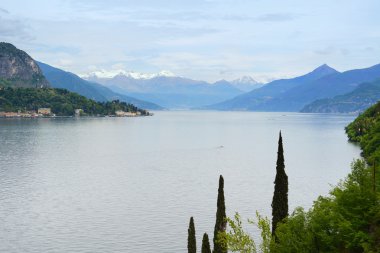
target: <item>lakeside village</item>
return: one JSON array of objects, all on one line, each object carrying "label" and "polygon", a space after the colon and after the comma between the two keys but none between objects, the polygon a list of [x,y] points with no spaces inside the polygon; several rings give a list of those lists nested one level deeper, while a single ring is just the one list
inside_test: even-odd
[{"label": "lakeside village", "polygon": [[[17,112],[6,112],[0,111],[0,118],[24,118],[53,117],[59,117],[52,113],[51,108],[38,108],[38,110],[36,111],[31,111],[21,112],[20,110]],[[141,112],[137,111],[138,112],[126,112],[121,110],[117,110],[114,115],[107,115],[105,116],[112,117],[134,117],[141,116]],[[86,116],[86,115],[82,109],[75,109],[74,115],[72,116],[62,116],[65,117],[71,117],[76,116],[74,117]],[[151,112],[148,116],[152,116]],[[96,115],[99,116],[99,117],[104,115]]]}]

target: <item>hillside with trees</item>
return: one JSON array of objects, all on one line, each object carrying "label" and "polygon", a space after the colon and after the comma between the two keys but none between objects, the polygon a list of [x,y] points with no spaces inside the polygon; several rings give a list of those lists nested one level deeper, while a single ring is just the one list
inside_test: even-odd
[{"label": "hillside with trees", "polygon": [[0,87],[0,111],[13,112],[19,111],[23,112],[30,111],[36,111],[40,108],[51,108],[51,112],[59,116],[70,116],[74,115],[76,109],[81,109],[84,115],[94,116],[97,115],[115,115],[116,111],[132,112],[136,113],[138,112],[142,115],[149,115],[148,111],[140,109],[133,105],[118,101],[119,100],[103,102],[98,102],[72,92],[62,89],[42,88],[44,89],[28,88],[20,88]]},{"label": "hillside with trees", "polygon": [[317,100],[305,106],[301,111],[307,113],[356,113],[361,112],[368,108],[380,100],[380,80],[377,80],[373,82],[364,83],[360,84],[356,89],[349,93],[331,98]]},{"label": "hillside with trees", "polygon": [[362,154],[369,164],[377,167],[378,168],[380,164],[380,102],[379,102],[368,109],[362,114],[357,117],[353,122],[346,127],[346,131],[349,137],[350,141],[359,143],[362,149]]}]

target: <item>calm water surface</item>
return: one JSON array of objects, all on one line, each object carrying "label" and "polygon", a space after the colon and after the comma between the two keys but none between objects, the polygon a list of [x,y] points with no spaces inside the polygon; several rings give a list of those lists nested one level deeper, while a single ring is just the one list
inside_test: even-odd
[{"label": "calm water surface", "polygon": [[348,142],[343,127],[353,120],[353,116],[337,115],[282,113],[216,112],[157,112],[154,117],[129,118],[35,119],[0,119],[0,252],[95,252],[186,252],[188,220],[190,216],[194,216],[199,250],[202,234],[207,231],[212,238],[215,219],[218,177],[224,175],[227,213],[231,215],[238,210],[244,218],[255,217],[255,210],[270,216],[279,129],[283,132],[286,168],[289,178],[289,192],[290,210],[299,205],[308,208],[319,194],[324,194],[350,171],[350,161],[359,156],[360,150]]}]

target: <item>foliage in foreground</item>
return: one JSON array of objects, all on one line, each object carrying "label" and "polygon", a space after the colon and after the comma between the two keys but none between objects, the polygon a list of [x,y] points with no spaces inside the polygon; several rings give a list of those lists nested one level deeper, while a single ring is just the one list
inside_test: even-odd
[{"label": "foliage in foreground", "polygon": [[118,101],[118,100],[110,102],[98,102],[72,92],[62,89],[42,88],[44,89],[28,88],[16,88],[4,87],[0,89],[0,111],[14,112],[19,110],[22,111],[36,111],[40,108],[45,108],[43,107],[51,108],[52,112],[59,116],[70,116],[74,114],[75,109],[82,109],[86,115],[114,115],[116,110],[121,110],[127,112],[139,112],[143,115],[149,114],[147,111],[140,109],[133,105]]},{"label": "foliage in foreground", "polygon": [[[249,233],[248,233],[243,229],[241,217],[239,213],[235,213],[234,219],[228,217],[226,218],[229,230],[218,234],[218,240],[227,246],[228,250],[232,252],[253,253],[257,253],[257,247],[255,242]],[[255,221],[248,219],[248,224],[255,225],[260,229],[261,233],[262,240],[259,246],[259,252],[268,253],[270,252],[270,246],[272,241],[272,237],[269,219],[260,215],[256,211],[257,224]]]},{"label": "foliage in foreground", "polygon": [[[312,208],[307,212],[300,208],[296,208],[294,212],[279,225],[276,230],[276,240],[273,240],[270,234],[270,228],[269,220],[258,216],[257,219],[261,233],[262,241],[259,252],[273,252],[277,253],[296,252],[366,252],[371,253],[380,252],[380,202],[379,191],[374,191],[373,184],[373,176],[371,172],[371,167],[367,167],[365,160],[357,160],[352,163],[352,170],[345,180],[339,183],[339,185],[333,188],[327,197],[319,197],[314,203]],[[219,238],[226,241],[229,249],[233,252],[257,252],[255,244],[251,236],[243,230],[240,217],[237,213],[233,219],[227,218],[229,229],[226,233],[220,233]]]},{"label": "foliage in foreground", "polygon": [[371,168],[366,166],[365,160],[358,160],[352,163],[352,170],[345,180],[331,190],[329,196],[325,197],[319,197],[310,210],[306,212],[300,208],[296,209],[290,217],[281,224],[276,232],[278,242],[273,245],[273,252],[379,252],[380,224],[380,204],[379,191],[374,192]]},{"label": "foliage in foreground", "polygon": [[[276,229],[276,240],[271,238],[270,234],[261,228],[262,244],[266,246],[259,248],[261,252],[287,253],[294,252],[335,252],[354,253],[358,252],[373,253],[380,253],[380,189],[379,185],[380,143],[380,102],[367,110],[345,128],[350,141],[359,143],[362,150],[362,154],[365,159],[358,159],[351,164],[351,173],[335,187],[331,190],[328,196],[320,196],[314,203],[310,210],[306,211],[299,207],[295,209],[293,213],[281,222]],[[233,220],[228,218],[229,230],[220,236],[223,240],[227,240],[228,247],[236,252],[256,252],[254,241],[242,228],[239,215]],[[266,227],[270,227],[268,219],[257,219]],[[252,245],[251,249],[246,245]]]},{"label": "foliage in foreground", "polygon": [[379,165],[380,161],[380,102],[379,102],[368,109],[362,114],[358,116],[355,120],[346,127],[346,131],[350,141],[359,143],[362,149],[364,157],[370,165],[376,164]]}]

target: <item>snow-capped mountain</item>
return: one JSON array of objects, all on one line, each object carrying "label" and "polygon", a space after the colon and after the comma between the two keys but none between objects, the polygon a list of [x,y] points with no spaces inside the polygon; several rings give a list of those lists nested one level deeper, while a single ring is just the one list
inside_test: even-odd
[{"label": "snow-capped mountain", "polygon": [[245,76],[241,77],[237,79],[231,81],[231,83],[236,84],[256,84],[260,83],[258,82],[250,76]]},{"label": "snow-capped mountain", "polygon": [[239,89],[246,92],[259,88],[263,86],[263,84],[256,81],[256,80],[249,76],[243,76],[243,77],[230,81],[230,83]]},{"label": "snow-capped mountain", "polygon": [[164,70],[157,73],[144,73],[132,71],[128,71],[120,69],[116,70],[111,70],[109,71],[105,70],[101,70],[90,72],[91,73],[81,75],[81,77],[87,79],[100,78],[104,78],[108,79],[113,78],[117,76],[123,76],[135,79],[145,79],[145,80],[154,78],[159,77],[172,77],[176,76],[172,72]]},{"label": "snow-capped mountain", "polygon": [[245,92],[236,86],[226,81],[220,81],[212,84],[204,81],[199,81],[177,76],[169,71],[163,71],[153,74],[148,74],[131,71],[120,70],[106,71],[103,70],[90,73],[81,77],[89,81],[99,83],[111,89],[115,92],[160,104],[167,108],[171,108],[182,109],[200,107],[215,102],[220,102]]}]

